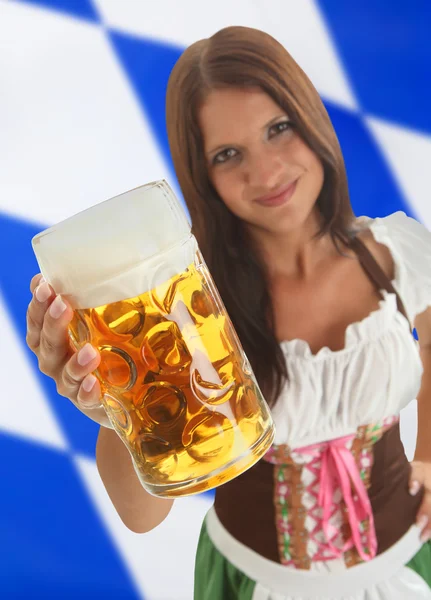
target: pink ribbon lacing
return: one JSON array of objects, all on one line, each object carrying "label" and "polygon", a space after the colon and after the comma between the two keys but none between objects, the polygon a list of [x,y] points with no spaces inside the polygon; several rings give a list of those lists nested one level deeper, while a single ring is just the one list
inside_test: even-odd
[{"label": "pink ribbon lacing", "polygon": [[[375,557],[377,550],[377,542],[372,509],[368,494],[351,451],[347,447],[356,435],[350,435],[323,443],[319,443],[295,450],[295,453],[314,454],[317,450],[321,455],[321,463],[318,502],[323,511],[322,526],[329,546],[337,559],[345,552],[355,546],[361,558],[366,561]],[[330,522],[331,510],[333,502],[334,493],[338,486],[340,487],[346,506],[351,532],[351,536],[340,550],[331,542],[337,530]],[[361,522],[368,518],[368,529],[365,533],[368,544],[368,552],[365,551],[361,534]]]}]

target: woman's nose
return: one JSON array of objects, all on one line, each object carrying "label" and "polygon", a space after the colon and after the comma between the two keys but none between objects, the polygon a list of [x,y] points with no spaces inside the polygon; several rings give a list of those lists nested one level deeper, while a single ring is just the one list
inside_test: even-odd
[{"label": "woman's nose", "polygon": [[284,184],[283,176],[286,169],[281,157],[266,150],[266,152],[261,152],[249,158],[246,167],[246,178],[249,185],[257,189],[270,190]]}]

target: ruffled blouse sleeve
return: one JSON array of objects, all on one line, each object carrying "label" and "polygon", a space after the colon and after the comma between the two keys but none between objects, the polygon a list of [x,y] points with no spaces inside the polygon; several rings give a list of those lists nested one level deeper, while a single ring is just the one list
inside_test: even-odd
[{"label": "ruffled blouse sleeve", "polygon": [[431,234],[426,227],[416,220],[399,211],[383,218],[376,218],[369,221],[368,225],[376,241],[387,246],[391,253],[394,263],[394,271],[395,277],[392,283],[403,301],[410,322],[413,327],[415,317],[431,305]]}]

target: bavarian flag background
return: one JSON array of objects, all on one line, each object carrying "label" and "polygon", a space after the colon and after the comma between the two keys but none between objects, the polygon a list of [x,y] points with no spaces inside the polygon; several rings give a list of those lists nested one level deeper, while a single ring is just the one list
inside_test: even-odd
[{"label": "bavarian flag background", "polygon": [[[201,522],[213,499],[211,493],[179,500],[166,521],[158,529],[141,536],[128,531],[117,516],[98,477],[94,459],[97,426],[56,393],[54,383],[38,372],[36,360],[25,344],[25,312],[30,299],[29,282],[38,269],[31,249],[30,238],[42,229],[89,206],[150,181],[165,177],[179,194],[169,155],[164,120],[165,87],[171,69],[185,46],[231,24],[262,28],[284,44],[320,92],[339,137],[347,168],[352,202],[357,215],[382,216],[401,209],[431,228],[431,4],[430,0],[217,0],[157,0],[0,0],[0,444],[0,599],[65,599],[192,600],[193,558]],[[402,415],[402,433],[408,456],[413,457],[416,417],[414,403]]]}]

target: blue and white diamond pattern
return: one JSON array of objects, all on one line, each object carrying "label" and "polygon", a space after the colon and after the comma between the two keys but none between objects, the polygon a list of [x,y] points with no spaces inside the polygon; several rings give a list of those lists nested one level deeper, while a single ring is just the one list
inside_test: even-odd
[{"label": "blue and white diamond pattern", "polygon": [[[93,454],[98,427],[57,394],[54,383],[38,372],[36,360],[25,345],[25,311],[30,298],[28,284],[37,267],[30,245],[31,237],[43,228],[100,201],[151,180],[166,177],[181,198],[169,155],[164,120],[164,95],[169,72],[185,46],[228,25],[244,25],[264,29],[282,42],[309,76],[322,97],[336,129],[345,158],[354,212],[378,217],[402,209],[431,227],[429,192],[431,185],[431,4],[419,0],[407,4],[391,0],[340,3],[334,0],[279,0],[203,3],[196,0],[148,2],[125,0],[0,0],[0,332],[1,395],[0,406],[0,527],[1,535],[0,588],[5,599],[100,598],[160,600],[191,600],[194,556],[201,522],[213,499],[211,494],[178,500],[166,521],[154,531],[140,536],[126,529],[113,508],[98,476]],[[416,423],[414,404],[402,414],[402,430],[408,456],[412,456]]]}]

